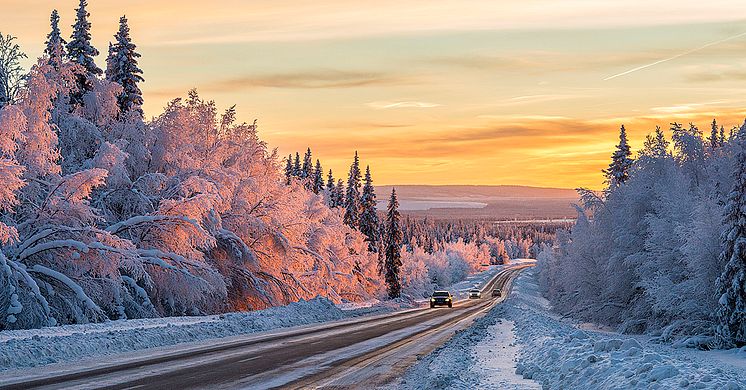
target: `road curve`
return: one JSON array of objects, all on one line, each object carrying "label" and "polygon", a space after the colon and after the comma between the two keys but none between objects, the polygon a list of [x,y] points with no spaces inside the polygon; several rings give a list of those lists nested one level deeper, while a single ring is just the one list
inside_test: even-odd
[{"label": "road curve", "polygon": [[[453,309],[446,308],[409,310],[383,315],[247,337],[242,340],[167,354],[121,364],[107,365],[91,369],[0,383],[0,388],[7,389],[85,389],[94,388],[122,389],[273,388],[346,388],[379,386],[391,382],[416,360],[417,356],[428,353],[451,337],[456,330],[465,328],[476,318],[484,314],[504,299],[514,276],[529,264],[519,264],[500,271],[483,289],[484,299],[457,301]],[[490,292],[495,288],[500,288],[505,292],[501,298],[490,298]]]}]

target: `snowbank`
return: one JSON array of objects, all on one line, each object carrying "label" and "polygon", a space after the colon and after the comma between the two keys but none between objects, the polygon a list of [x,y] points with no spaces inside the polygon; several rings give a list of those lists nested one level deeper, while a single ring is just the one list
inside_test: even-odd
[{"label": "snowbank", "polygon": [[115,321],[105,323],[63,326],[29,330],[7,331],[0,332],[0,370],[29,367],[61,362],[73,361],[97,355],[107,355],[150,348],[251,333],[273,329],[336,320],[357,314],[353,312],[345,313],[334,305],[330,300],[323,298],[316,298],[308,301],[301,301],[284,306],[250,312],[243,312],[201,317],[181,317]]},{"label": "snowbank", "polygon": [[720,353],[672,348],[667,345],[656,344],[644,337],[631,338],[620,334],[582,330],[548,312],[546,301],[540,297],[533,269],[520,276],[516,283],[516,290],[505,306],[506,316],[516,322],[517,342],[521,344],[516,373],[540,382],[545,389],[587,388],[602,389],[677,388],[698,388],[741,389],[746,388],[746,357],[727,362],[720,358]]}]

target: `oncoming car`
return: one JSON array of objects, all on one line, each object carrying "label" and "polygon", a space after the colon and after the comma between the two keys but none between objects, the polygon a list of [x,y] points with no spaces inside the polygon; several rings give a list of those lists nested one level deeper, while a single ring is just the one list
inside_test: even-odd
[{"label": "oncoming car", "polygon": [[476,289],[473,289],[469,291],[469,298],[472,299],[480,299],[481,297],[481,291],[480,291]]},{"label": "oncoming car", "polygon": [[496,289],[492,290],[492,297],[501,297],[501,290],[499,289]]},{"label": "oncoming car", "polygon": [[435,291],[430,299],[430,308],[434,308],[436,306],[447,306],[451,308],[453,304],[453,298],[449,291]]}]

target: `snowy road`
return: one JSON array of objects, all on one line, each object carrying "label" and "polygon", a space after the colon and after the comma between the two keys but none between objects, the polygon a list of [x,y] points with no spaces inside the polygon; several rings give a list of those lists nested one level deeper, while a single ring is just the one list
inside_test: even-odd
[{"label": "snowy road", "polygon": [[529,264],[518,264],[501,270],[483,288],[485,298],[478,300],[463,300],[456,303],[453,309],[417,309],[296,329],[260,334],[221,344],[217,341],[212,345],[167,353],[115,364],[105,364],[80,371],[59,372],[55,374],[38,373],[0,383],[2,388],[28,388],[33,387],[49,389],[98,388],[104,387],[117,389],[132,388],[144,389],[151,388],[329,388],[368,387],[386,384],[395,379],[421,355],[428,353],[451,337],[455,331],[469,326],[473,320],[483,315],[503,299],[489,298],[489,292],[494,288],[501,288],[507,291],[514,276]]}]

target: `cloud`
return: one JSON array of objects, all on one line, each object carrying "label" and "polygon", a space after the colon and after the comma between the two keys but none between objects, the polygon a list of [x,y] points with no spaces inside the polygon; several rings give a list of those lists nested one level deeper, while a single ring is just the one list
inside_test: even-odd
[{"label": "cloud", "polygon": [[377,109],[384,109],[407,108],[429,108],[440,107],[443,105],[436,103],[425,102],[419,101],[399,101],[395,102],[385,101],[377,101],[373,102],[370,102],[365,105]]},{"label": "cloud", "polygon": [[412,78],[380,72],[366,72],[331,70],[314,71],[257,75],[250,75],[213,82],[202,88],[208,91],[215,91],[220,92],[252,89],[258,88],[318,89],[335,88],[348,88],[374,86],[385,86],[411,84],[416,83]]},{"label": "cloud", "polygon": [[[215,93],[238,92],[263,88],[286,89],[336,89],[409,85],[420,84],[420,80],[413,77],[382,72],[373,72],[330,70],[321,70],[317,71],[305,71],[281,73],[248,75],[211,81],[199,84],[195,87],[201,92]],[[182,89],[172,88],[146,91],[149,96],[171,98],[182,95],[190,88],[186,86]]]}]

